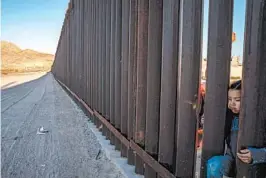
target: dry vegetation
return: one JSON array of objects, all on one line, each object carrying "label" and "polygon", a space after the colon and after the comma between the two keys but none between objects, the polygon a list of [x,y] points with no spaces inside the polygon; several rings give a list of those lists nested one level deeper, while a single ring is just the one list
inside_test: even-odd
[{"label": "dry vegetation", "polygon": [[45,72],[50,71],[52,65],[54,60],[54,55],[43,53],[28,49],[24,50],[20,49],[19,47],[12,43],[4,41],[1,41],[1,62],[2,64],[1,69],[1,73],[4,74],[15,73],[36,72]]}]

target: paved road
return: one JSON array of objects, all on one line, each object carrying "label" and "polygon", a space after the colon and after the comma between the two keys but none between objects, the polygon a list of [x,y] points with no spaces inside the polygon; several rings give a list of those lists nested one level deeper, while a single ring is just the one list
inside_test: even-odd
[{"label": "paved road", "polygon": [[[96,137],[87,126],[88,119],[62,89],[54,79],[50,73],[42,78],[8,89],[2,90],[1,105],[2,120],[1,129],[2,144],[1,147],[1,172],[3,178],[41,178],[45,177],[54,178],[81,178],[85,177],[92,178],[117,178],[124,177],[110,160],[109,161],[103,153],[97,160],[96,158],[101,148],[100,144],[96,141]],[[37,129],[42,126],[50,132],[43,135],[37,135]]]}]

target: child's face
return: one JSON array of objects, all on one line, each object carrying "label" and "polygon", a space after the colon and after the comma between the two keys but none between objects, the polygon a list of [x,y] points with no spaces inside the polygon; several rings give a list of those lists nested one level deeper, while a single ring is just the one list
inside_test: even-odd
[{"label": "child's face", "polygon": [[240,112],[241,96],[241,91],[239,90],[230,89],[228,93],[228,108],[232,110],[233,113],[238,114]]}]

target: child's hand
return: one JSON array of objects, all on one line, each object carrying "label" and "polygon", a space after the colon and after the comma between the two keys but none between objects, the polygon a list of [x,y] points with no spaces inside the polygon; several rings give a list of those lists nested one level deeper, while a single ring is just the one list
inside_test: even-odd
[{"label": "child's hand", "polygon": [[250,150],[246,149],[243,149],[242,151],[241,149],[239,153],[237,153],[237,157],[243,162],[248,164],[252,162],[252,156]]}]

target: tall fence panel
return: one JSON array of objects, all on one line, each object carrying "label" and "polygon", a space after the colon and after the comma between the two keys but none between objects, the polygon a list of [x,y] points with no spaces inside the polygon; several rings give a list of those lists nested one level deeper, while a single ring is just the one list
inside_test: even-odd
[{"label": "tall fence panel", "polygon": [[[68,5],[59,40],[52,70],[53,74],[59,83],[73,96],[97,127],[116,149],[121,151],[121,156],[128,158],[128,164],[135,166],[135,172],[142,175],[146,178],[170,178],[179,177],[183,178],[194,177],[207,177],[207,163],[210,158],[224,153],[225,130],[227,109],[227,98],[230,72],[232,21],[233,15],[233,0],[221,0],[209,1],[209,7],[202,7],[205,0],[71,0]],[[266,96],[265,58],[266,30],[266,4],[264,0],[247,0],[242,90],[242,99],[240,117],[240,129],[238,137],[238,150],[244,147],[266,147],[266,118],[265,114]],[[204,8],[209,8],[207,63],[207,85],[205,111],[203,146],[200,160],[195,156],[201,152],[196,148],[199,117],[198,115],[199,89],[201,78],[201,67],[203,12]],[[250,177],[258,178],[265,177],[266,164],[245,164],[237,160],[237,177]]]}]

